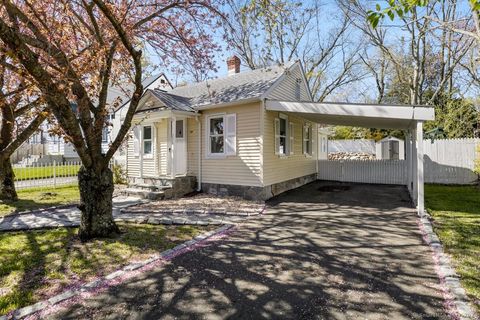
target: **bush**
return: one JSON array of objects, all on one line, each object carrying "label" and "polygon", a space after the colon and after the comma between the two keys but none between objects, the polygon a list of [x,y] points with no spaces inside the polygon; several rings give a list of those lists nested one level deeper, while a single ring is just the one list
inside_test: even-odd
[{"label": "bush", "polygon": [[127,176],[125,170],[124,170],[122,165],[116,164],[114,164],[112,168],[113,174],[113,180],[114,184],[127,184]]},{"label": "bush", "polygon": [[475,162],[474,171],[477,175],[480,175],[480,145],[478,145],[477,148],[477,153]]}]

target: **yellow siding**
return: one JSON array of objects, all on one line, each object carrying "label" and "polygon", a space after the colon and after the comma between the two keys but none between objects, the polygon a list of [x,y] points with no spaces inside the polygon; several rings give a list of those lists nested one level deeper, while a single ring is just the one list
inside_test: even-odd
[{"label": "yellow siding", "polygon": [[154,140],[152,146],[152,156],[148,157],[144,155],[143,158],[141,155],[137,156],[134,155],[133,138],[133,133],[131,134],[132,138],[129,138],[127,142],[128,146],[128,164],[127,162],[128,175],[134,177],[140,177],[140,171],[141,167],[140,163],[140,159],[142,159],[143,167],[143,177],[156,177],[160,174],[161,175],[167,174],[167,167],[168,147],[167,143],[168,139],[167,135],[168,133],[168,121],[165,119],[161,121],[153,124],[142,124],[143,126],[150,125],[154,128]]},{"label": "yellow siding", "polygon": [[187,160],[187,174],[189,175],[196,176],[198,173],[198,137],[199,134],[198,129],[198,123],[195,118],[187,118],[187,155],[188,153]]},{"label": "yellow siding", "polygon": [[129,176],[134,177],[140,177],[140,167],[139,156],[134,156],[133,137],[133,132],[130,132],[129,137],[127,141],[127,172]]},{"label": "yellow siding", "polygon": [[[253,103],[249,104],[229,107],[227,107],[204,111],[201,118],[202,124],[202,182],[207,183],[212,183],[236,185],[258,186],[262,186],[261,175],[260,126],[260,103]],[[236,117],[237,125],[236,129],[237,145],[237,154],[220,159],[207,159],[206,127],[206,117],[210,115],[220,113],[236,113]]]},{"label": "yellow siding", "polygon": [[285,77],[279,85],[268,95],[268,99],[275,100],[295,101],[295,92],[297,78],[301,80],[300,95],[301,101],[311,101],[311,98],[308,92],[308,90],[303,81],[303,77],[300,66],[298,63]]},{"label": "yellow siding", "polygon": [[303,119],[288,114],[288,122],[294,122],[294,154],[282,157],[275,154],[274,137],[274,119],[278,117],[278,112],[265,111],[264,115],[263,158],[263,181],[265,186],[307,175],[316,173],[316,163],[317,141],[316,143],[317,132],[316,125],[312,123],[312,133],[313,139],[312,144],[313,154],[311,157],[303,155],[303,126],[305,122]]}]

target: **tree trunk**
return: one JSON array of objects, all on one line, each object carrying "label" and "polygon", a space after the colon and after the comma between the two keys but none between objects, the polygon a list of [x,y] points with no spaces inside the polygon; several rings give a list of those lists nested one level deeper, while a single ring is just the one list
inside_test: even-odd
[{"label": "tree trunk", "polygon": [[106,237],[119,232],[119,230],[113,219],[112,208],[112,201],[114,188],[112,171],[106,167],[100,174],[92,169],[88,169],[82,166],[78,174],[80,194],[80,209],[82,213],[79,232],[79,236],[82,241],[86,241],[93,238],[100,237]]},{"label": "tree trunk", "polygon": [[11,162],[9,156],[5,159],[0,159],[0,200],[9,200],[14,201],[18,200],[17,194],[15,189],[14,180],[14,173]]}]

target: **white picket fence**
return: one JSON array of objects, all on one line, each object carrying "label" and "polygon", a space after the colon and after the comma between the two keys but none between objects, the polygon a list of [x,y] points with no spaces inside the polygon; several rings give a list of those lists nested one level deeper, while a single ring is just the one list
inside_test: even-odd
[{"label": "white picket fence", "polygon": [[355,182],[379,184],[389,184],[402,185],[406,184],[406,160],[319,160],[319,171],[317,177],[321,180],[327,180],[347,182]]},{"label": "white picket fence", "polygon": [[14,166],[15,178],[15,186],[18,189],[33,188],[50,188],[54,189],[58,186],[77,184],[78,180],[77,176],[81,163],[77,161],[72,161],[60,163],[54,161],[50,164],[41,163],[39,164],[36,163],[29,166]]},{"label": "white picket fence", "polygon": [[[476,147],[480,143],[480,139],[449,139],[447,140],[424,140],[424,175],[426,183],[455,184],[470,184],[478,182],[478,176],[473,172],[474,166],[474,162],[477,156]],[[319,160],[319,166],[318,179],[351,182],[356,182],[386,184],[406,184],[406,178],[407,166],[405,161],[401,160]]]}]

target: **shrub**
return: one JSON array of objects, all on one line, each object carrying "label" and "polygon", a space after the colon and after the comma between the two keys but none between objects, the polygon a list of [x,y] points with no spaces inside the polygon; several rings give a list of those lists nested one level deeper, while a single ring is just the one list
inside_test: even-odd
[{"label": "shrub", "polygon": [[476,158],[475,162],[474,171],[477,175],[480,175],[480,145],[478,145],[477,148]]},{"label": "shrub", "polygon": [[124,170],[122,165],[116,164],[114,164],[112,168],[113,174],[113,180],[114,184],[127,184],[127,178],[125,170]]}]

